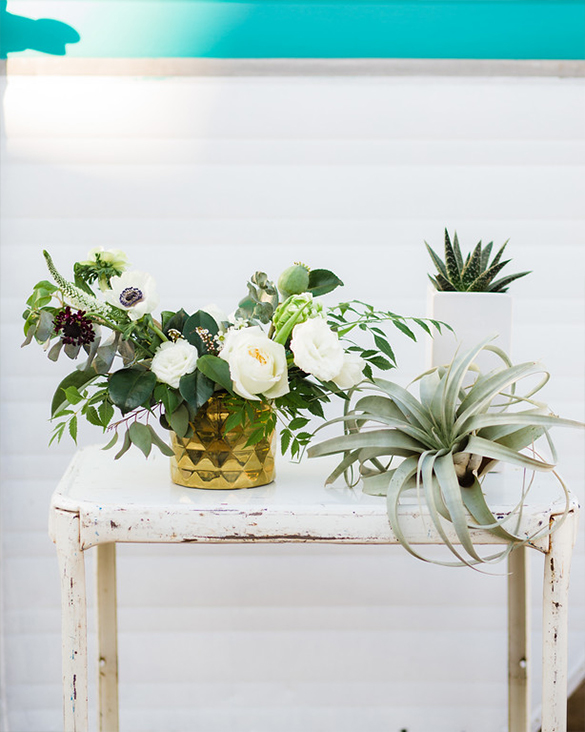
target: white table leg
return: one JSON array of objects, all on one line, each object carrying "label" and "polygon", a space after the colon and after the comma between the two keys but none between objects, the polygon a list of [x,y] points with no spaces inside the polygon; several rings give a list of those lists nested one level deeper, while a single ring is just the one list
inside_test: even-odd
[{"label": "white table leg", "polygon": [[88,726],[87,639],[86,595],[84,554],[80,547],[79,514],[55,509],[52,518],[52,529],[58,557],[61,577],[62,621],[62,655],[64,732],[87,732]]},{"label": "white table leg", "polygon": [[[575,512],[570,512],[562,525],[551,535],[549,552],[545,555],[544,589],[543,594],[543,681],[542,732],[565,732],[567,719],[567,678],[568,644],[568,597],[570,565],[576,534],[578,516]],[[552,527],[559,517],[552,517],[551,521]]]},{"label": "white table leg", "polygon": [[99,727],[100,732],[118,732],[119,727],[118,718],[118,677],[117,632],[116,565],[116,547],[115,543],[97,545],[97,614],[98,636],[98,693]]},{"label": "white table leg", "polygon": [[528,549],[520,546],[509,555],[508,564],[508,724],[508,732],[530,732],[531,708],[530,679],[531,674],[530,643],[530,581]]}]

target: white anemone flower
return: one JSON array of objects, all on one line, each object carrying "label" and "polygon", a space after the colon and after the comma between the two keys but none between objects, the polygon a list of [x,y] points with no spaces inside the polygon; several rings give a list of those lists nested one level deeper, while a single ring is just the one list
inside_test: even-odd
[{"label": "white anemone flower", "polygon": [[122,310],[126,311],[131,320],[138,320],[146,314],[154,311],[158,305],[160,300],[153,277],[147,273],[138,271],[128,271],[117,277],[113,277],[110,281],[111,289],[104,292],[104,299],[111,305]]}]

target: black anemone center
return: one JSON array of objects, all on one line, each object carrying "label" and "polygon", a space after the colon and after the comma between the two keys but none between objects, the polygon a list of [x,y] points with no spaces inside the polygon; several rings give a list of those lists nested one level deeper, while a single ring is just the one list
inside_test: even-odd
[{"label": "black anemone center", "polygon": [[144,298],[142,291],[136,287],[128,287],[123,290],[120,295],[120,303],[125,307],[129,307],[141,302]]}]

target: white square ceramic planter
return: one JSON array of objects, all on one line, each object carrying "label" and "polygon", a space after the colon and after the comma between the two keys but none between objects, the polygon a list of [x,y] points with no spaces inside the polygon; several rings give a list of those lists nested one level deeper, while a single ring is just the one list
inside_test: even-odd
[{"label": "white square ceramic planter", "polygon": [[[431,339],[427,356],[429,367],[442,365],[450,362],[458,348],[461,351],[467,350],[489,336],[495,336],[493,343],[510,355],[511,345],[512,297],[504,293],[439,292],[429,287],[428,304],[427,310],[430,317],[448,323],[454,330],[454,334],[444,328],[442,334],[437,334]],[[484,372],[502,365],[501,360],[493,354],[484,351],[479,356],[476,362]]]}]

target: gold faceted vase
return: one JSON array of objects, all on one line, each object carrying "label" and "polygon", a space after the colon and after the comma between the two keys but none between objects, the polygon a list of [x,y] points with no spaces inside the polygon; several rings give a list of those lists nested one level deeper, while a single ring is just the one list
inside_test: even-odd
[{"label": "gold faceted vase", "polygon": [[224,425],[230,413],[225,404],[225,394],[220,393],[212,396],[205,405],[201,407],[192,423],[193,433],[192,437],[180,438],[175,433],[171,433],[174,455],[171,459],[171,475],[173,482],[186,487],[225,490],[256,487],[273,482],[275,475],[275,433],[253,445],[245,446],[256,426],[248,424],[244,427],[240,425],[224,434]]}]

